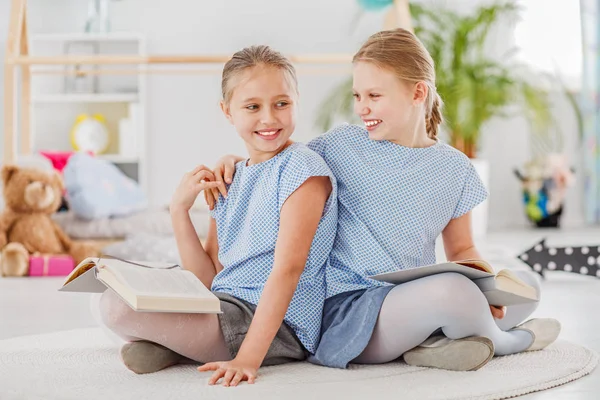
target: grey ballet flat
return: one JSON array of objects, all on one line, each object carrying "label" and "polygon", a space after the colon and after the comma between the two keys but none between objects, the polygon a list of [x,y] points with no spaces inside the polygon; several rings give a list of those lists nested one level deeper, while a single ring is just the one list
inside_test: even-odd
[{"label": "grey ballet flat", "polygon": [[514,328],[516,330],[525,330],[531,333],[534,338],[534,340],[530,347],[524,351],[534,351],[543,349],[549,345],[556,341],[561,331],[561,325],[558,320],[551,318],[534,318],[536,319],[531,319],[521,324]]},{"label": "grey ballet flat", "polygon": [[453,340],[443,336],[436,336],[430,338],[421,345],[404,353],[403,358],[406,363],[413,366],[431,367],[455,371],[475,371],[482,367],[490,361],[494,354],[494,346],[491,340],[485,337],[479,336],[474,336]]}]

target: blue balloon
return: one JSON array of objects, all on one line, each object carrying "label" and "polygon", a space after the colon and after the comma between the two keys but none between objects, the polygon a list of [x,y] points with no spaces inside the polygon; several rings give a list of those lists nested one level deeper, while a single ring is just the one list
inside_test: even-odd
[{"label": "blue balloon", "polygon": [[365,9],[366,10],[371,11],[383,9],[393,4],[393,0],[357,0],[361,7]]}]

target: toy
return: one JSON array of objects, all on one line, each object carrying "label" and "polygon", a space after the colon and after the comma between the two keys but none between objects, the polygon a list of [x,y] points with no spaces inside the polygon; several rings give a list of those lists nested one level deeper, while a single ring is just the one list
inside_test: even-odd
[{"label": "toy", "polygon": [[561,271],[575,273],[583,275],[594,276],[600,278],[600,245],[591,245],[560,247],[546,245],[546,238],[526,250],[517,257],[544,278],[546,271]]},{"label": "toy", "polygon": [[[57,172],[61,174],[67,163],[69,158],[75,153],[72,151],[39,151],[40,154],[51,162],[53,167]],[[63,192],[63,197],[61,205],[57,211],[59,212],[64,211],[68,211],[69,207]]]},{"label": "toy", "polygon": [[99,256],[99,250],[90,245],[72,241],[52,219],[51,215],[57,210],[61,203],[61,195],[64,190],[62,180],[56,172],[49,173],[31,168],[21,168],[15,165],[4,165],[1,171],[5,208],[0,215],[0,248],[2,249],[0,261],[0,276],[24,276],[28,275],[30,255],[35,253],[52,254],[69,254],[77,264],[87,257]]},{"label": "toy", "polygon": [[54,169],[58,172],[62,174],[63,170],[67,164],[69,158],[76,152],[72,151],[57,151],[43,150],[38,152],[52,163]]},{"label": "toy", "polygon": [[558,154],[549,154],[542,159],[530,162],[525,165],[525,174],[515,169],[515,174],[522,183],[523,201],[528,219],[538,227],[558,227],[560,223],[560,218],[563,212],[563,207],[566,195],[567,188],[573,185],[575,178],[572,170],[568,167],[566,158],[562,155]]},{"label": "toy", "polygon": [[91,116],[86,114],[82,114],[77,117],[71,132],[71,143],[74,149],[78,151],[90,152],[94,154],[100,154],[107,150],[110,141],[108,131],[106,126],[105,119],[102,115],[98,114]]}]

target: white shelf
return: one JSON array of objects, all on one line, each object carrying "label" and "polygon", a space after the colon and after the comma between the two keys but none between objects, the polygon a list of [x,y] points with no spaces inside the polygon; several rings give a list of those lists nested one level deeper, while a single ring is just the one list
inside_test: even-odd
[{"label": "white shelf", "polygon": [[121,103],[138,102],[138,93],[113,93],[115,94],[108,93],[104,94],[98,93],[96,94],[57,94],[35,95],[32,99],[33,103]]},{"label": "white shelf", "polygon": [[73,33],[60,33],[38,34],[30,36],[32,41],[53,41],[57,42],[76,41],[94,41],[117,42],[115,41],[126,42],[141,41],[141,36],[133,33],[123,32],[99,33],[80,33],[77,32]]},{"label": "white shelf", "polygon": [[139,161],[139,157],[133,156],[125,156],[118,154],[100,154],[96,156],[96,157],[100,159],[115,163],[121,163],[123,164],[128,163],[138,163]]},{"label": "white shelf", "polygon": [[[112,163],[135,177],[144,191],[148,192],[147,137],[147,128],[145,124],[147,75],[142,73],[132,77],[116,75],[99,75],[96,82],[97,92],[91,93],[62,92],[66,82],[62,65],[45,66],[45,74],[37,74],[32,81],[31,112],[32,148],[53,148],[61,139],[66,148],[64,133],[71,129],[73,115],[80,113],[86,108],[98,109],[106,118],[114,139],[118,142],[120,138],[120,122],[122,118],[130,118],[133,123],[129,124],[132,143],[127,148],[117,145],[110,147],[108,154],[98,154],[97,158]],[[91,33],[74,32],[46,33],[29,35],[31,56],[64,55],[78,51],[86,53],[102,55],[127,54],[146,55],[146,40],[143,34],[131,32]],[[125,155],[119,154],[119,148],[130,150]],[[60,112],[57,116],[55,111],[60,108]]]}]

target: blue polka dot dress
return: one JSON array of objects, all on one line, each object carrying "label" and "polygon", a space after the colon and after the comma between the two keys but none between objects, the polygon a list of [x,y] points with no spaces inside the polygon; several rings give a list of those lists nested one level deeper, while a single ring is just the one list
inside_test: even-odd
[{"label": "blue polka dot dress", "polygon": [[348,124],[337,127],[307,144],[321,155],[336,177],[338,185],[338,225],[336,238],[327,266],[327,301],[325,306],[321,342],[315,355],[308,360],[319,364],[343,368],[364,350],[372,333],[383,300],[393,285],[368,279],[373,275],[435,263],[435,241],[450,220],[462,216],[488,197],[487,192],[470,161],[464,154],[440,141],[427,148],[409,148],[386,141],[370,140],[364,128]]},{"label": "blue polka dot dress", "polygon": [[224,268],[213,280],[212,291],[228,294],[253,304],[257,305],[273,267],[280,220],[280,212],[287,198],[309,178],[315,176],[328,176],[332,183],[332,191],[326,205],[311,247],[305,268],[284,319],[285,323],[291,327],[302,344],[310,352],[314,352],[320,333],[323,307],[326,295],[325,274],[325,265],[333,245],[337,222],[337,187],[332,173],[320,156],[303,144],[294,143],[269,160],[249,166],[243,161],[237,164],[233,181],[229,187],[227,198],[220,198],[211,214],[216,221],[219,250],[219,259]]}]

